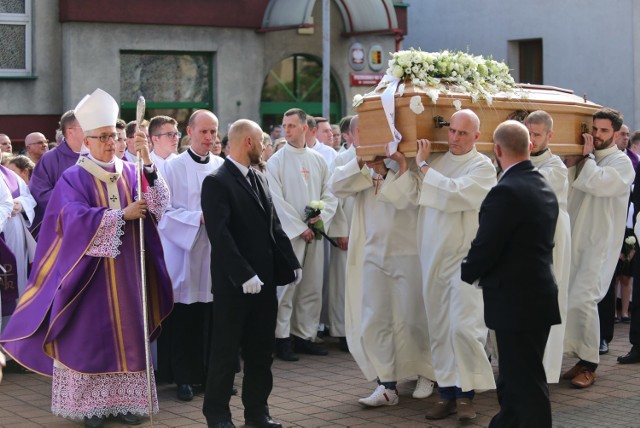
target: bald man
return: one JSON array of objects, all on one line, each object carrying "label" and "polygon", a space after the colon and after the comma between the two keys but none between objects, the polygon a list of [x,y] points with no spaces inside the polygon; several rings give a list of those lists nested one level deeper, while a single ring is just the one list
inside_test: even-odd
[{"label": "bald man", "polygon": [[10,138],[5,134],[1,134],[0,132],[0,152],[3,153],[12,153],[12,144]]},{"label": "bald man", "polygon": [[48,144],[49,142],[42,133],[34,132],[29,134],[25,137],[25,141],[26,155],[36,164],[40,159],[48,150]]},{"label": "bald man", "polygon": [[230,153],[220,168],[204,179],[201,202],[208,236],[211,243],[213,308],[212,332],[209,368],[203,407],[203,411],[209,427],[228,428],[233,427],[229,404],[237,362],[237,352],[241,349],[244,368],[242,399],[246,424],[250,426],[278,428],[282,425],[271,418],[267,403],[272,387],[272,355],[275,345],[275,331],[278,303],[276,295],[276,286],[292,283],[296,286],[301,279],[302,271],[289,240],[282,228],[272,202],[266,177],[250,166],[259,162],[263,147],[262,130],[254,121],[240,119],[233,124],[228,132]]},{"label": "bald man", "polygon": [[552,427],[551,412],[543,356],[551,325],[559,324],[561,320],[558,303],[558,290],[554,277],[552,264],[555,231],[559,210],[557,198],[544,176],[537,171],[529,158],[531,147],[528,129],[521,123],[509,120],[499,125],[494,132],[494,151],[504,173],[496,186],[492,188],[481,205],[478,231],[461,268],[461,279],[471,285],[478,280],[483,293],[485,322],[495,333],[500,357],[497,389],[500,411],[492,420],[489,427]]},{"label": "bald man", "polygon": [[[477,417],[472,402],[475,389],[495,389],[493,372],[484,348],[488,331],[483,321],[483,307],[480,290],[463,283],[460,277],[460,264],[469,249],[478,227],[478,215],[482,201],[496,182],[496,171],[490,159],[476,150],[475,144],[480,135],[480,120],[473,111],[466,109],[458,111],[452,115],[448,132],[449,151],[441,155],[430,155],[431,143],[427,140],[418,140],[417,164],[420,170],[419,196],[418,243],[423,274],[422,287],[429,329],[433,367],[439,387],[440,400],[427,411],[427,419],[441,419],[456,411],[458,420],[468,420]],[[412,194],[412,189],[407,188],[405,194]],[[427,383],[423,378],[417,382]]]}]

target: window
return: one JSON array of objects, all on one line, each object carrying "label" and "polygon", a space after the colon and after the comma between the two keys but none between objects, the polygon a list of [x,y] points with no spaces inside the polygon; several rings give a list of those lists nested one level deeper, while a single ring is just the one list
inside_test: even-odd
[{"label": "window", "polygon": [[31,0],[0,0],[0,77],[10,77],[29,76],[32,74],[31,65],[31,45],[32,41],[31,26]]},{"label": "window", "polygon": [[525,40],[509,41],[509,63],[513,70],[512,75],[517,82],[535,84],[543,84],[543,48],[542,39],[529,39]]},{"label": "window", "polygon": [[[302,54],[298,54],[284,59],[272,68],[264,81],[261,97],[261,105],[260,109],[262,124],[265,130],[281,123],[283,113],[289,109],[294,107],[303,109],[306,113],[316,117],[322,115],[322,63],[318,59]],[[341,96],[335,80],[331,75],[330,90],[330,123],[337,123],[341,117],[340,103]]]},{"label": "window", "polygon": [[198,109],[204,109],[213,110],[213,95],[212,86],[213,66],[212,61],[214,56],[210,53],[190,52],[142,52],[122,51],[120,55],[121,69],[121,86],[120,90],[121,108],[121,117],[127,121],[135,119],[136,104],[140,95],[145,96],[146,106],[145,118],[149,119],[157,115],[165,115],[175,118],[178,122],[180,131],[186,134],[186,125],[192,112]]}]

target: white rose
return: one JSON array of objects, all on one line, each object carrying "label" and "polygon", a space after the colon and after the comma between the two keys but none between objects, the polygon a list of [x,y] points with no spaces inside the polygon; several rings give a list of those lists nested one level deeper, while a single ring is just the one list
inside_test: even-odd
[{"label": "white rose", "polygon": [[309,202],[309,207],[313,209],[320,209],[320,207],[319,206],[321,201],[315,200],[313,200]]},{"label": "white rose", "polygon": [[325,204],[324,201],[320,200],[316,202],[318,202],[318,208],[316,209],[323,210],[325,208]]},{"label": "white rose", "polygon": [[404,74],[404,69],[403,71],[402,67],[396,65],[396,66],[393,67],[393,72],[392,70],[391,76],[398,78],[402,78]]},{"label": "white rose", "polygon": [[632,246],[636,244],[636,238],[633,236],[629,236],[625,239],[625,243],[630,246]]},{"label": "white rose", "polygon": [[422,103],[421,98],[419,95],[415,95],[417,96],[413,96],[410,100],[410,109],[417,115],[422,113],[425,109]]},{"label": "white rose", "polygon": [[352,107],[354,108],[358,106],[363,103],[364,99],[364,97],[360,94],[356,94],[353,98],[352,103]]},{"label": "white rose", "polygon": [[452,102],[453,105],[456,110],[457,111],[461,110],[462,104],[462,102],[458,99],[457,99]]}]

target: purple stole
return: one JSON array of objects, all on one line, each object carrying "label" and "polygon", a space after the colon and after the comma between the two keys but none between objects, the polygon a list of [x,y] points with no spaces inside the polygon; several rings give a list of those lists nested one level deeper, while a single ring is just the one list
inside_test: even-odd
[{"label": "purple stole", "polygon": [[[2,316],[6,316],[10,315],[14,312],[17,302],[18,297],[17,278],[17,265],[15,255],[5,243],[4,233],[0,233],[0,297],[2,304]],[[20,196],[18,177],[5,167],[0,164],[0,171],[14,199]]]}]

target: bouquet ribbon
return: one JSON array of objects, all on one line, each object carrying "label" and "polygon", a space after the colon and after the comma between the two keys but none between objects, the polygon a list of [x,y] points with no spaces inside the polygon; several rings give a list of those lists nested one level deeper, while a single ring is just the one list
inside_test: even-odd
[{"label": "bouquet ribbon", "polygon": [[393,140],[387,143],[389,150],[389,154],[394,154],[397,150],[399,144],[402,138],[402,136],[395,127],[395,94],[400,83],[400,79],[389,75],[384,75],[377,88],[378,89],[386,85],[386,87],[380,97],[381,102],[392,136]]}]

